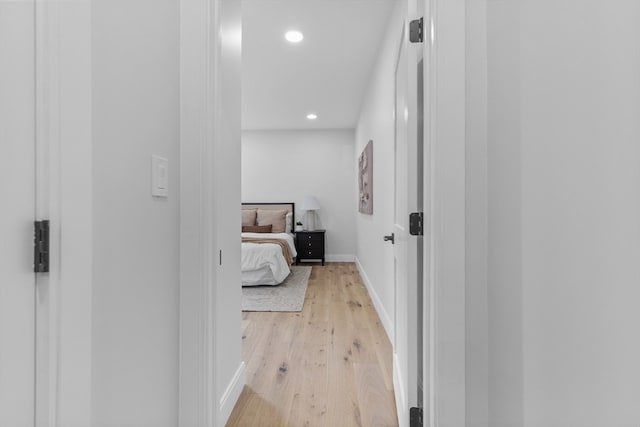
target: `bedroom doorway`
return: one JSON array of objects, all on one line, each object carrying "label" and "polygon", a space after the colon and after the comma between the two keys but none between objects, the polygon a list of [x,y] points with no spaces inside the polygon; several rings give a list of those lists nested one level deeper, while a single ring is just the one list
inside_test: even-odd
[{"label": "bedroom doorway", "polygon": [[[365,96],[378,91],[375,83],[369,83],[380,67],[384,69],[384,93],[391,94],[396,40],[390,41],[388,34],[402,28],[402,17],[408,12],[404,3],[394,0],[378,2],[347,1],[343,2],[270,2],[268,6],[256,0],[244,0],[243,5],[243,23],[242,168],[242,202],[299,202],[309,193],[320,201],[317,228],[326,229],[327,271],[333,262],[349,262],[360,275],[356,266],[357,243],[356,239],[357,211],[351,201],[357,199],[357,192],[334,203],[330,198],[343,189],[354,187],[356,182],[356,131]],[[376,320],[369,321],[383,326],[383,338],[393,340],[393,285],[384,278],[384,311],[374,311]],[[326,166],[317,176],[314,166],[322,162],[324,154],[313,147],[330,145],[328,139],[335,138],[335,129],[350,129],[349,141],[327,159]],[[393,356],[389,353],[390,371],[382,383],[383,394],[390,393],[393,402]],[[297,44],[285,40],[287,25],[295,25],[303,37]],[[391,161],[393,139],[376,139],[373,144],[384,144],[385,157]],[[340,253],[336,241],[344,236],[352,236],[353,246]],[[341,167],[352,168],[352,176],[341,182],[332,180]],[[310,52],[312,47],[322,45],[323,54],[331,53],[333,57],[329,62]],[[393,130],[392,115],[386,114],[383,130],[390,135]],[[343,65],[355,61],[359,60],[360,70],[340,70]],[[392,98],[384,96],[385,112],[393,109]],[[391,180],[392,168],[388,166],[381,183]],[[344,207],[345,212],[340,212],[332,224],[329,215]],[[250,327],[252,316],[243,316],[243,327]],[[386,189],[379,206],[385,203],[392,190]],[[318,38],[323,35],[334,44],[328,47]],[[376,245],[383,245],[377,234],[381,228],[377,226],[375,232]],[[391,208],[387,206],[374,212],[379,216]],[[289,3],[285,10],[279,10],[275,4]],[[282,111],[289,117],[280,121],[277,116]],[[286,90],[273,91],[282,81]],[[353,49],[354,40],[361,40],[361,47]],[[359,92],[348,100],[344,97],[354,91]],[[355,104],[354,112],[348,111],[345,106]],[[308,87],[313,87],[314,96],[307,94]],[[381,280],[379,271],[375,271],[375,281]],[[317,100],[323,101],[323,106],[312,105]],[[326,24],[329,19],[337,20],[337,24]],[[400,327],[406,336],[407,323]],[[305,66],[310,64],[314,70],[307,72]],[[337,99],[330,105],[325,101],[332,98]],[[382,259],[377,265],[387,263],[389,259]],[[295,17],[300,12],[311,16]],[[248,364],[248,378],[253,374]],[[304,220],[304,211],[297,219]],[[390,29],[391,18],[396,25]],[[246,343],[251,336],[244,334]],[[384,67],[377,63],[384,59]],[[260,114],[254,113],[262,106]],[[266,170],[266,163],[273,170]]]}]

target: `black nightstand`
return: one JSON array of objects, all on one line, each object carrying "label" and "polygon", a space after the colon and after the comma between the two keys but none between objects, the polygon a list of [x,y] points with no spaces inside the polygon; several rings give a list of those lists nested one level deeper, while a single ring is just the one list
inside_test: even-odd
[{"label": "black nightstand", "polygon": [[297,252],[296,265],[302,260],[321,260],[323,266],[325,262],[325,230],[314,230],[312,231],[296,231],[296,250]]}]

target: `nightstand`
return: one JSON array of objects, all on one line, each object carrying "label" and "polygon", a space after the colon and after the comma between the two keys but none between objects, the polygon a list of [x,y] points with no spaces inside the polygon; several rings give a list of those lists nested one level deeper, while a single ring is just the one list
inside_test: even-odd
[{"label": "nightstand", "polygon": [[310,231],[307,230],[303,231],[299,231],[295,232],[296,238],[296,249],[297,253],[296,264],[303,260],[321,260],[323,266],[325,262],[325,230],[316,230]]}]

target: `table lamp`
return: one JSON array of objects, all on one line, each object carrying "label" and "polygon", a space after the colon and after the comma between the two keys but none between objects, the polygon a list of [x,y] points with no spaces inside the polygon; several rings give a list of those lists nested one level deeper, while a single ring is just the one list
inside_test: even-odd
[{"label": "table lamp", "polygon": [[299,206],[301,209],[306,211],[305,230],[310,231],[315,231],[315,211],[320,209],[320,206],[316,198],[313,196],[307,195],[309,196],[305,196]]}]

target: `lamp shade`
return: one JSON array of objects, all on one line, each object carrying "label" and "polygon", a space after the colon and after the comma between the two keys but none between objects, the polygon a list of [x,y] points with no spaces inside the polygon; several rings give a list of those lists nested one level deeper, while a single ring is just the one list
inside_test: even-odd
[{"label": "lamp shade", "polygon": [[311,211],[319,210],[320,206],[316,198],[313,196],[308,195],[304,197],[302,201],[299,205],[300,210]]}]

